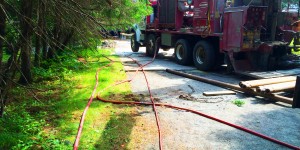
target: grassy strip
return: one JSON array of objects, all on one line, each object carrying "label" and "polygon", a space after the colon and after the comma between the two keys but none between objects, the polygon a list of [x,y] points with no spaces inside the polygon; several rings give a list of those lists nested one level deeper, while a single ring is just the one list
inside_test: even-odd
[{"label": "grassy strip", "polygon": [[[92,92],[95,82],[95,73],[98,68],[109,63],[107,59],[101,57],[102,54],[110,55],[110,59],[119,60],[116,56],[112,56],[109,50],[90,51],[84,50],[81,57],[77,60],[65,54],[64,61],[58,64],[53,62],[44,64],[44,66],[49,66],[48,70],[42,69],[35,69],[36,79],[37,83],[32,86],[41,90],[35,91],[37,96],[42,102],[32,99],[32,94],[21,88],[15,88],[14,93],[15,100],[8,105],[4,119],[0,119],[0,149],[71,149],[77,133],[80,117]],[[134,114],[136,113],[132,107],[126,106],[118,106],[105,103],[94,100],[87,114],[80,143],[80,149],[125,149],[130,140],[131,131],[135,123]],[[98,90],[102,89],[116,81],[127,79],[121,63],[115,63],[109,68],[107,68],[100,72]],[[129,84],[122,84],[101,94],[108,98],[123,100],[124,96],[120,96],[130,93],[130,88]]]}]

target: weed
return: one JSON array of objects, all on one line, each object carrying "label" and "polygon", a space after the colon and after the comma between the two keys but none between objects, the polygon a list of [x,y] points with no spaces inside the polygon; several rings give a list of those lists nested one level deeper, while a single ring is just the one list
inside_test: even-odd
[{"label": "weed", "polygon": [[239,107],[242,107],[245,103],[245,101],[240,99],[235,99],[237,100],[234,100],[231,102]]},{"label": "weed", "polygon": [[[33,146],[33,144],[37,142],[36,138],[32,138],[36,135],[40,135],[42,131],[44,126],[48,126],[47,125],[44,119],[40,116],[40,119],[38,114],[36,118],[35,118],[31,115],[25,110],[25,105],[19,105],[18,107],[14,107],[14,109],[7,109],[7,110],[4,117],[0,121],[0,125],[4,127],[3,131],[0,135],[0,137],[10,137],[8,138],[0,138],[0,147],[6,149],[12,148],[15,149],[27,149]],[[14,113],[17,112],[19,113]]]}]

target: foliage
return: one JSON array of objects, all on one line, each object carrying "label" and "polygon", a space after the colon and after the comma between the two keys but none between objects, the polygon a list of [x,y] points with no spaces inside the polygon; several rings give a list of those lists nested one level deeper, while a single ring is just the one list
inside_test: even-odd
[{"label": "foliage", "polygon": [[[48,69],[43,68],[35,69],[35,77],[36,83],[32,85],[32,89],[40,89],[35,91],[40,101],[33,99],[30,92],[20,87],[13,89],[13,94],[16,100],[8,105],[4,117],[0,119],[0,149],[71,149],[76,135],[79,123],[80,117],[86,105],[95,84],[95,73],[98,68],[105,65],[109,62],[103,55],[110,55],[110,50],[88,50],[78,49],[76,55],[73,53],[64,53],[61,57],[61,61],[43,62],[42,64],[49,67]],[[91,106],[87,114],[85,121],[84,128],[80,142],[80,148],[85,149],[97,148],[116,149],[120,149],[130,141],[129,135],[135,122],[132,115],[134,109],[128,106],[120,107],[109,104],[94,101]],[[126,76],[120,63],[115,63],[114,65],[100,72],[99,80],[100,81],[98,90],[102,89],[115,82],[126,79]],[[106,97],[112,93],[119,95],[129,93],[130,89],[128,83],[102,93]],[[117,56],[109,56],[111,59],[118,60]],[[87,61],[78,61],[78,57]]]},{"label": "foliage", "polygon": [[[2,116],[9,94],[16,78],[19,78],[19,83],[26,85],[33,83],[32,74],[42,79],[44,77],[47,79],[53,78],[58,79],[62,79],[68,74],[72,74],[72,69],[80,69],[85,65],[77,62],[77,57],[71,58],[65,56],[72,55],[78,56],[78,51],[73,49],[74,47],[79,48],[96,48],[99,44],[102,38],[106,38],[110,30],[125,30],[131,27],[135,22],[139,22],[147,15],[151,13],[152,9],[145,0],[108,0],[104,1],[100,0],[91,0],[87,1],[77,0],[57,0],[53,1],[41,0],[20,0],[16,1],[10,0],[0,0],[0,51],[5,50],[10,56],[11,60],[8,65],[3,65],[2,61],[7,61],[7,58],[1,59],[0,73],[4,73],[4,80],[0,79],[0,117]],[[42,64],[40,63],[43,58]]]},{"label": "foliage", "polygon": [[288,3],[290,3],[290,7],[293,8],[298,7],[299,1],[300,0],[282,0],[282,4],[281,2],[282,6],[282,8],[285,9],[288,7]]},{"label": "foliage", "polygon": [[234,100],[231,102],[239,107],[242,107],[245,103],[245,101],[240,99],[235,99],[237,100]]},{"label": "foliage", "polygon": [[[35,118],[26,111],[26,103],[21,104],[23,105],[18,105],[12,108],[13,109],[8,109],[3,119],[0,120],[0,123],[2,127],[4,127],[1,135],[5,137],[9,135],[9,138],[0,138],[0,147],[3,149],[15,148],[16,149],[22,148],[26,149],[36,142],[37,139],[33,138],[36,135],[40,135],[42,131],[42,127],[46,126],[45,120],[41,118],[46,114],[42,112],[36,115],[37,118]],[[9,126],[5,128],[5,125],[11,125]],[[16,112],[20,112],[20,114],[18,113],[13,113]],[[22,133],[23,134],[18,134],[18,133]]]},{"label": "foliage", "polygon": [[[104,19],[108,21],[104,25],[108,27],[108,29],[114,30],[118,29],[119,30],[125,30],[133,25],[133,23],[137,23],[142,21],[143,18],[144,20],[144,16],[149,15],[152,13],[152,9],[150,5],[146,5],[147,1],[143,0],[138,0],[135,2],[131,0],[122,0],[120,1],[112,1],[112,4],[104,8],[102,12],[97,14],[98,15],[102,18],[106,18]],[[127,17],[130,16],[132,17]]]}]

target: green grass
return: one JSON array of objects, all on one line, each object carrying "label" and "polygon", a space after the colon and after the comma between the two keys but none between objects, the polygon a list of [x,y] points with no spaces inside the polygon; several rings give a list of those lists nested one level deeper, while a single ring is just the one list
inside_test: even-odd
[{"label": "green grass", "polygon": [[[87,50],[82,52],[80,57],[86,58],[87,63],[78,62],[75,58],[66,57],[61,64],[51,63],[47,62],[44,66],[48,66],[49,69],[34,69],[35,78],[38,83],[34,83],[33,87],[41,90],[34,90],[41,102],[32,98],[32,94],[26,90],[16,87],[13,92],[14,98],[7,107],[4,118],[0,119],[0,149],[71,149],[75,139],[81,115],[87,103],[95,84],[95,73],[98,68],[110,62],[100,55],[108,55],[112,59],[119,61],[118,57],[111,55],[111,51],[107,50],[103,50],[95,51]],[[134,116],[135,112],[133,108],[128,106],[122,105],[117,106],[107,103],[103,103],[94,99],[87,113],[80,142],[80,149],[125,149],[130,140],[130,134],[135,122]],[[116,62],[110,67],[105,69],[99,73],[99,84],[98,91],[117,81],[126,79],[126,75],[121,64]],[[129,84],[123,84],[103,92],[102,96],[122,100],[122,95],[129,94],[130,90]],[[111,97],[111,93],[119,96]]]}]

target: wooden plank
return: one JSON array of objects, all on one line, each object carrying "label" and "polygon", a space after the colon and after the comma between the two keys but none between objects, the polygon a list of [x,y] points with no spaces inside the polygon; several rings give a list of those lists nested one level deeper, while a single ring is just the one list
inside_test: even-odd
[{"label": "wooden plank", "polygon": [[214,91],[212,92],[203,92],[203,95],[208,96],[212,96],[227,95],[236,95],[236,92],[230,91]]},{"label": "wooden plank", "polygon": [[295,108],[300,108],[300,76],[297,76],[297,78],[295,88],[294,94],[292,107]]}]

